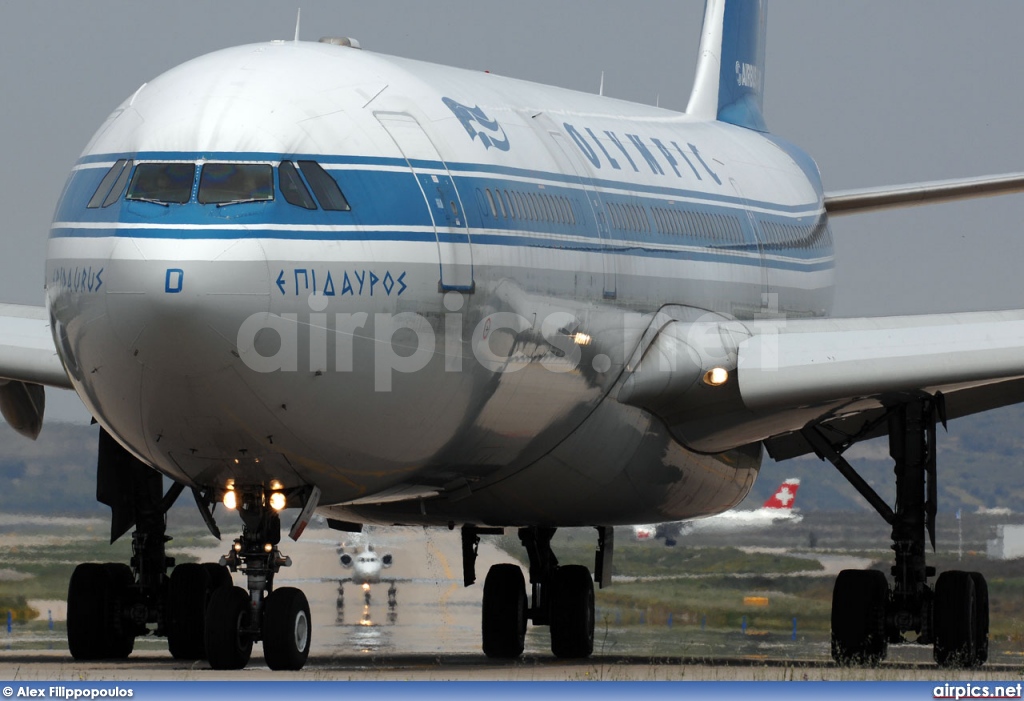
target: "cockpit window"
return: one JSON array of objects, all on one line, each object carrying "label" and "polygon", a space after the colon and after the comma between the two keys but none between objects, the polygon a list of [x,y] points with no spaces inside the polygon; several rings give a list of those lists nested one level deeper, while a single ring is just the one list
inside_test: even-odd
[{"label": "cockpit window", "polygon": [[289,161],[281,161],[279,168],[279,175],[281,191],[286,201],[291,204],[307,209],[316,209],[317,207],[294,165]]},{"label": "cockpit window", "polygon": [[183,204],[190,201],[195,171],[194,163],[144,163],[138,165],[129,187],[127,199],[166,205],[171,204]]},{"label": "cockpit window", "polygon": [[132,167],[132,161],[125,159],[118,159],[104,176],[88,204],[87,208],[96,208],[108,206],[118,199],[123,191],[125,183]]},{"label": "cockpit window", "polygon": [[121,171],[109,193],[104,200],[102,204],[104,208],[108,207],[120,199],[123,194],[130,175],[132,170],[132,161],[129,160]]},{"label": "cockpit window", "polygon": [[326,210],[343,211],[349,211],[351,208],[335,180],[316,161],[298,161],[298,165],[313,191],[322,208]]},{"label": "cockpit window", "polygon": [[198,200],[200,204],[216,204],[220,206],[251,202],[271,201],[274,197],[273,176],[272,166],[268,164],[210,163],[203,165],[199,181]]}]

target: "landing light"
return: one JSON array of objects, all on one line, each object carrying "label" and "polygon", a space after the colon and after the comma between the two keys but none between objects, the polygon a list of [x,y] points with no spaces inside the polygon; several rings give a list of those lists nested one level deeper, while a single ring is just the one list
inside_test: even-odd
[{"label": "landing light", "polygon": [[271,493],[269,502],[272,509],[276,511],[280,511],[286,507],[286,498],[284,494],[280,492]]},{"label": "landing light", "polygon": [[365,591],[369,591],[370,587],[369,583],[365,583],[362,585],[362,589]]},{"label": "landing light", "polygon": [[703,381],[708,385],[716,387],[725,384],[729,378],[729,372],[725,368],[715,367],[708,371],[704,376]]},{"label": "landing light", "polygon": [[590,335],[582,332],[578,332],[574,335],[573,339],[576,344],[582,346],[586,346],[590,344],[592,340]]},{"label": "landing light", "polygon": [[237,494],[232,490],[228,490],[225,494],[223,498],[223,503],[225,507],[229,510],[233,510],[237,508]]},{"label": "landing light", "polygon": [[264,546],[264,551],[267,553],[271,553],[273,550],[273,545],[270,543],[266,543]]}]

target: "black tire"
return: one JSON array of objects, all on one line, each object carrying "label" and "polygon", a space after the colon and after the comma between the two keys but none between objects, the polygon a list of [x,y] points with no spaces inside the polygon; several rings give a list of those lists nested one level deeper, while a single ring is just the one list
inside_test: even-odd
[{"label": "black tire", "polygon": [[205,627],[206,609],[214,590],[233,586],[228,568],[212,563],[186,563],[176,567],[171,575],[169,585],[167,638],[169,651],[175,659],[190,660],[205,659]]},{"label": "black tire", "polygon": [[974,666],[976,658],[976,597],[974,580],[969,572],[958,571],[948,571],[941,574],[936,582],[933,606],[933,625],[935,633],[934,650],[934,659],[942,667],[956,667],[961,668]]},{"label": "black tire", "polygon": [[233,582],[230,571],[228,567],[214,563],[202,563],[201,566],[206,573],[208,578],[208,586],[210,594],[214,591],[221,588],[228,588],[233,586]]},{"label": "black tire", "polygon": [[987,583],[984,576],[978,572],[969,573],[974,583],[975,593],[975,642],[976,646],[975,657],[975,665],[979,666],[987,663],[989,650],[989,597]]},{"label": "black tire", "polygon": [[70,580],[68,592],[67,635],[70,653],[77,660],[93,660],[102,659],[107,656],[105,638],[102,634],[103,628],[105,575],[101,564],[95,563],[84,563],[76,567]]},{"label": "black tire", "polygon": [[251,655],[253,641],[250,634],[243,633],[242,629],[248,627],[250,614],[250,598],[247,591],[238,587],[220,588],[213,592],[206,610],[205,631],[205,646],[206,654],[212,668],[218,670],[241,669],[247,664]]},{"label": "black tire", "polygon": [[273,591],[264,601],[262,633],[265,662],[273,670],[288,670],[293,671],[302,669],[309,655],[311,636],[311,621],[308,601],[303,592],[297,588],[286,587]]},{"label": "black tire", "polygon": [[565,659],[576,659],[589,657],[593,653],[594,637],[594,597],[593,580],[589,571],[584,565],[569,565],[557,568],[553,581],[553,586],[550,631],[552,652],[557,657]]},{"label": "black tire", "polygon": [[107,581],[107,622],[110,626],[107,632],[108,638],[108,657],[112,659],[125,659],[133,652],[135,636],[134,626],[122,617],[121,612],[127,609],[127,599],[130,587],[134,582],[134,576],[130,567],[122,563],[107,563],[103,565]]},{"label": "black tire", "polygon": [[833,591],[831,622],[831,653],[835,662],[841,665],[863,665],[876,666],[886,658],[888,643],[885,627],[885,608],[889,598],[889,585],[884,573],[874,570],[843,570],[838,574]]},{"label": "black tire", "polygon": [[524,578],[520,566],[513,564],[496,564],[489,569],[484,586],[482,620],[482,645],[484,654],[489,658],[517,659],[524,651],[527,620],[527,603]]},{"label": "black tire", "polygon": [[121,619],[121,605],[132,579],[131,571],[127,566],[115,564],[84,563],[76,567],[70,580],[68,594],[67,634],[70,653],[77,660],[123,659],[132,653],[134,642],[133,632],[124,629]]},{"label": "black tire", "polygon": [[172,572],[169,583],[167,639],[169,651],[175,659],[188,660],[205,659],[205,623],[209,592],[208,576],[202,564],[194,563],[186,563],[177,566]]}]

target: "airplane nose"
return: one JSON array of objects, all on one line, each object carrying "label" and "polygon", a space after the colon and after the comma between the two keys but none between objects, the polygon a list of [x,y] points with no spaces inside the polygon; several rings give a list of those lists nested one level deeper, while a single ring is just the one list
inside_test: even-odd
[{"label": "airplane nose", "polygon": [[176,239],[147,240],[126,238],[118,242],[107,265],[107,316],[120,344],[144,367],[165,373],[195,376],[217,371],[238,360],[233,354],[238,330],[249,315],[269,312],[271,283],[265,253],[254,238],[223,241]]}]

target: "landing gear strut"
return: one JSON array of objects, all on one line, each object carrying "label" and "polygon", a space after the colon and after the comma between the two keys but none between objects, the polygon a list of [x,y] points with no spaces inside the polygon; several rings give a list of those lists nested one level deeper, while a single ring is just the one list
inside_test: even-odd
[{"label": "landing gear strut", "polygon": [[[484,653],[491,658],[518,658],[524,651],[527,621],[551,627],[551,651],[559,658],[584,658],[592,655],[594,643],[594,579],[587,567],[580,565],[560,565],[551,548],[551,541],[556,528],[531,527],[518,529],[519,538],[528,553],[531,596],[527,598],[526,585],[520,566],[512,564],[498,564],[491,567],[485,580],[483,598],[482,632]],[[595,570],[602,585],[610,581],[612,544],[612,528],[598,527],[599,545]],[[473,582],[473,557],[464,559],[467,582]],[[472,537],[467,538],[467,525],[463,531],[464,554],[467,540],[475,545]]]},{"label": "landing gear strut", "polygon": [[297,670],[302,668],[309,654],[311,633],[309,604],[302,591],[291,587],[273,589],[274,577],[282,566],[290,566],[291,560],[280,553],[281,525],[278,510],[270,505],[271,493],[261,486],[236,487],[238,510],[243,520],[243,535],[234,541],[232,549],[220,562],[233,572],[240,571],[247,577],[247,589],[232,586],[216,590],[211,598],[205,614],[205,645],[211,666],[215,669],[240,669],[248,663],[254,641],[262,640],[265,660],[270,668],[276,670]]},{"label": "landing gear strut", "polygon": [[858,440],[854,437],[837,449],[819,427],[804,428],[803,435],[822,458],[829,459],[890,525],[895,561],[891,569],[893,588],[882,572],[845,570],[838,575],[833,594],[831,657],[840,664],[877,664],[886,657],[888,644],[908,642],[903,634],[914,631],[917,644],[933,644],[935,661],[942,667],[974,667],[986,662],[988,650],[988,587],[981,573],[950,571],[940,575],[933,590],[928,583],[936,570],[926,564],[926,534],[934,551],[937,502],[936,423],[944,414],[943,396],[917,398],[890,408],[884,418],[888,429],[890,453],[895,462],[896,502],[895,512],[862,480],[840,453]]},{"label": "landing gear strut", "polygon": [[133,650],[135,637],[149,634],[149,625],[155,625],[155,635],[168,635],[173,644],[183,642],[174,618],[173,601],[178,589],[168,578],[167,571],[174,566],[174,560],[166,556],[165,545],[170,539],[165,533],[166,513],[184,488],[177,484],[163,495],[161,476],[125,450],[106,431],[101,431],[99,442],[97,496],[99,501],[112,508],[111,542],[115,541],[133,527],[131,565],[116,563],[84,563],[75,568],[69,585],[67,633],[70,652],[78,661],[127,657]]}]

